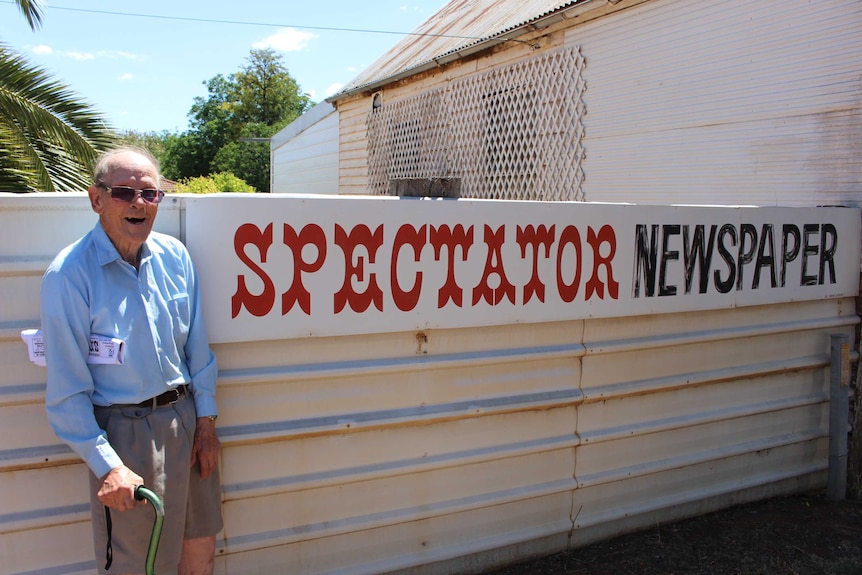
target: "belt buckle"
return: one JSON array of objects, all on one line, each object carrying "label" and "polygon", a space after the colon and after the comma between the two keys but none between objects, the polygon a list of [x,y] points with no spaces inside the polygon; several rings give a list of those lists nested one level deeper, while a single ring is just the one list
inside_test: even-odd
[{"label": "belt buckle", "polygon": [[169,401],[168,401],[163,405],[170,405],[174,404],[178,401],[180,397],[180,393],[179,388],[176,388],[169,390],[169,392],[173,392],[173,398]]}]

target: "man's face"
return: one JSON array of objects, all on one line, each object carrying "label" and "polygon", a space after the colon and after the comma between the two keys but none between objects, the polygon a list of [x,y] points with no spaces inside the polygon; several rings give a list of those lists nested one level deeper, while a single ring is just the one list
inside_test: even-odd
[{"label": "man's face", "polygon": [[[99,215],[102,226],[113,243],[123,257],[128,260],[128,256],[136,256],[139,248],[146,240],[152,229],[158,209],[158,204],[146,202],[138,195],[131,203],[114,199],[109,192],[102,187],[95,185],[88,189],[92,208]],[[108,186],[127,186],[137,190],[158,187],[158,176],[155,168],[145,157],[129,152],[117,158],[111,171],[103,177],[102,183]]]}]

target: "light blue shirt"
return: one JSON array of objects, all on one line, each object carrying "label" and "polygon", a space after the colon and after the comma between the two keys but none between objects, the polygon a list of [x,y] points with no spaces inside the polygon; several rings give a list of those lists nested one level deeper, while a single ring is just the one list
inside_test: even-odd
[{"label": "light blue shirt", "polygon": [[[185,246],[173,237],[153,232],[143,246],[139,269],[124,261],[101,226],[97,224],[89,233],[60,252],[48,268],[43,278],[41,293],[41,320],[48,374],[46,401],[48,419],[55,433],[83,459],[98,478],[123,463],[94,419],[93,405],[136,404],[183,384],[190,384],[199,417],[217,414],[215,397],[217,373],[216,359],[209,346],[202,314],[196,274]],[[90,334],[118,338],[124,342],[125,361],[123,365],[87,364]]]}]

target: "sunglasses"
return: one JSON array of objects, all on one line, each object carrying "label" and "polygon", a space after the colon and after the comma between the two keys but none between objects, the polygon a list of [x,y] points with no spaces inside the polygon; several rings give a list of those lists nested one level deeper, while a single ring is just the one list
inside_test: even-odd
[{"label": "sunglasses", "polygon": [[97,186],[107,190],[113,199],[125,202],[133,202],[139,195],[145,202],[159,204],[166,193],[162,190],[148,188],[137,190],[133,188],[125,186],[108,186],[101,182],[97,182]]}]

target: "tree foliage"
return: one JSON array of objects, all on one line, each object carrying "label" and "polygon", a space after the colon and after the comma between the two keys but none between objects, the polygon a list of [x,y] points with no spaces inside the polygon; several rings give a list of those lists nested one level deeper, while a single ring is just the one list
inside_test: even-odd
[{"label": "tree foliage", "polygon": [[[65,85],[55,80],[45,71],[28,63],[24,58],[0,41],[0,191],[64,191],[85,189],[90,179],[90,169],[98,153],[112,144],[115,136],[96,112]],[[42,22],[37,2],[30,0],[17,0],[18,6],[31,28],[35,30]]]},{"label": "tree foliage", "polygon": [[118,139],[118,143],[123,146],[139,147],[147,150],[160,162],[164,161],[165,151],[165,142],[171,133],[166,130],[159,132],[143,132],[132,130],[120,132]]},{"label": "tree foliage", "polygon": [[281,61],[281,57],[270,49],[252,50],[246,65],[235,76],[237,101],[235,111],[237,119],[243,123],[258,123],[272,126],[287,121],[291,121],[303,113],[311,104],[309,97],[301,93],[299,85],[289,74]]},{"label": "tree foliage", "polygon": [[270,184],[270,152],[269,139],[287,123],[278,123],[271,126],[257,122],[247,124],[242,128],[238,140],[229,142],[220,148],[213,159],[212,164],[213,169],[217,171],[226,171],[238,174],[243,174],[243,179],[259,191],[268,192]]},{"label": "tree foliage", "polygon": [[206,194],[213,193],[229,192],[240,193],[254,193],[256,190],[251,186],[231,173],[216,173],[209,176],[205,176],[190,178],[184,180],[177,183],[176,193],[183,193]]},{"label": "tree foliage", "polygon": [[313,103],[309,96],[303,93],[295,79],[291,77],[280,56],[272,49],[252,49],[244,66],[237,72],[226,76],[220,74],[203,83],[207,86],[207,97],[196,97],[189,113],[189,129],[181,134],[170,135],[164,139],[164,156],[162,160],[162,169],[165,176],[175,180],[204,176],[218,172],[231,172],[261,191],[269,191],[270,163],[268,139],[307,110]]}]

